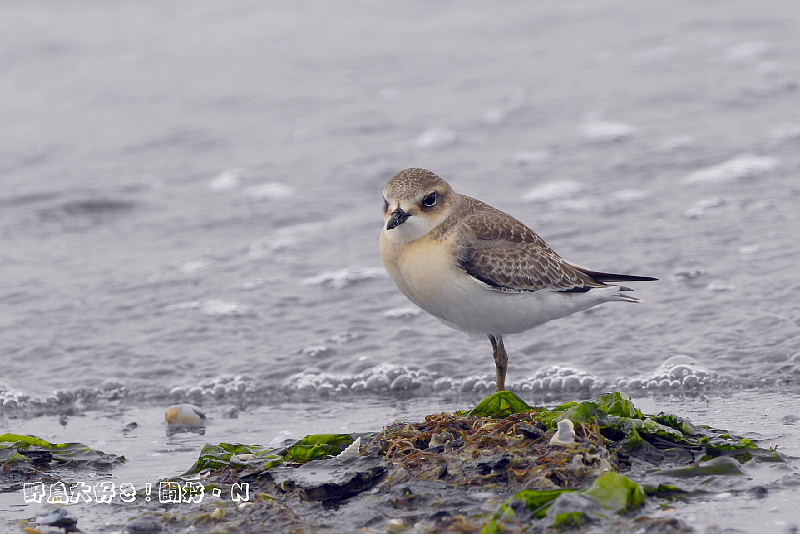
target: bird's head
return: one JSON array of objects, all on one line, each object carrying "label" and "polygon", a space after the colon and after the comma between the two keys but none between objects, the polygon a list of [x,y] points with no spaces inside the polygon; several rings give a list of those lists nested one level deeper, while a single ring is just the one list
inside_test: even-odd
[{"label": "bird's head", "polygon": [[411,168],[402,171],[391,178],[383,191],[384,209],[384,232],[389,240],[403,242],[411,242],[427,234],[446,219],[451,212],[457,196],[448,183],[432,172],[424,169]]}]

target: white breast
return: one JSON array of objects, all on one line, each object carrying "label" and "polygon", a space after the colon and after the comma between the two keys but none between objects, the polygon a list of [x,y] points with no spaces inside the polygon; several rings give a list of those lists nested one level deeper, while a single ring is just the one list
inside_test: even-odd
[{"label": "white breast", "polygon": [[588,292],[570,293],[544,291],[511,293],[496,290],[470,276],[459,268],[451,251],[452,247],[447,242],[428,239],[421,239],[412,243],[393,243],[381,237],[381,250],[387,269],[402,292],[414,303],[452,328],[472,334],[492,334],[499,335],[523,332],[545,322],[563,317],[613,299],[619,294],[619,287],[598,288]]}]

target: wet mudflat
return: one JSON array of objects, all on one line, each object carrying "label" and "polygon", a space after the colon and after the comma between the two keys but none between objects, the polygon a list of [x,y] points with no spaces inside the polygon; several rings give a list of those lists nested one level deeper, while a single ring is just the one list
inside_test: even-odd
[{"label": "wet mudflat", "polygon": [[[158,459],[140,459],[136,454],[126,463],[108,461],[87,471],[50,463],[47,477],[30,476],[31,472],[48,470],[41,455],[20,450],[26,457],[3,465],[6,473],[28,473],[30,480],[73,482],[93,476],[118,483],[119,495],[114,504],[81,503],[64,507],[62,513],[84,528],[101,532],[181,532],[188,528],[211,532],[236,532],[245,525],[267,531],[321,532],[543,532],[553,528],[598,531],[688,532],[731,527],[734,519],[747,530],[765,522],[746,510],[768,508],[767,525],[789,531],[795,524],[791,501],[798,482],[796,455],[800,446],[790,417],[782,417],[782,423],[765,419],[764,409],[774,417],[797,400],[759,394],[733,401],[746,406],[757,396],[765,404],[756,413],[738,412],[739,418],[718,421],[749,426],[743,436],[664,412],[648,416],[621,394],[605,394],[591,401],[564,403],[551,409],[529,406],[513,394],[489,397],[472,410],[430,415],[416,422],[404,418],[377,431],[309,435],[299,440],[282,433],[266,445],[254,445],[255,440],[216,442],[215,435],[180,434],[171,436],[173,447]],[[47,518],[63,519],[50,507],[39,511],[36,523],[28,515],[32,507],[13,503],[14,480],[6,477],[4,499],[22,526],[44,529]],[[716,417],[729,399],[660,399],[663,407],[690,407],[689,414]],[[147,482],[174,485],[174,503],[143,490]],[[158,466],[169,474],[160,481],[142,477],[142,466]],[[231,498],[247,484],[246,499],[237,503]],[[364,428],[363,412],[350,424],[353,429]],[[319,420],[315,431],[339,429]],[[653,399],[644,399],[643,405],[660,404]],[[130,492],[133,486],[140,488],[134,498]],[[726,515],[737,509],[738,519]],[[193,500],[190,488],[201,495]],[[132,432],[153,432],[145,427]]]}]

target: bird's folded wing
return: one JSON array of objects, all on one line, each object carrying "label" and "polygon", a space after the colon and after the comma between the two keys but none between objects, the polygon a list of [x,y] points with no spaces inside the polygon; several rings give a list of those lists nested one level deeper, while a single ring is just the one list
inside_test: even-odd
[{"label": "bird's folded wing", "polygon": [[495,240],[487,241],[476,240],[469,244],[465,243],[460,246],[458,253],[458,265],[469,275],[498,290],[513,291],[586,291],[594,287],[605,287],[604,283],[594,280],[565,261],[551,249],[541,247],[538,243]]}]

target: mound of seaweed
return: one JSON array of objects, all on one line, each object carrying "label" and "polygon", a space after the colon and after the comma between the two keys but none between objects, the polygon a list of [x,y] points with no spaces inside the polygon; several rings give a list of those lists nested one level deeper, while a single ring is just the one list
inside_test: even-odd
[{"label": "mound of seaweed", "polygon": [[96,474],[109,471],[113,466],[126,461],[124,457],[99,451],[81,443],[54,443],[32,436],[13,434],[1,434],[0,442],[0,493],[20,490],[25,482],[44,482],[51,483],[68,481],[79,473],[89,470]]},{"label": "mound of seaweed", "polygon": [[692,529],[663,510],[708,493],[747,491],[758,485],[775,483],[790,470],[781,454],[720,430],[695,426],[681,417],[669,414],[647,415],[636,409],[628,397],[619,393],[602,394],[597,401],[568,402],[551,409],[530,406],[513,393],[505,391],[490,395],[471,411],[430,415],[420,422],[396,422],[373,434],[310,435],[286,447],[270,449],[252,445],[231,444],[207,445],[192,469],[173,480],[194,481],[213,488],[247,481],[253,487],[254,500],[239,505],[222,499],[188,510],[175,511],[163,525],[166,531],[183,531],[191,527],[202,532],[275,531],[318,532],[480,532],[486,534],[559,531],[572,528],[579,532],[597,528],[605,531],[688,532]]}]

